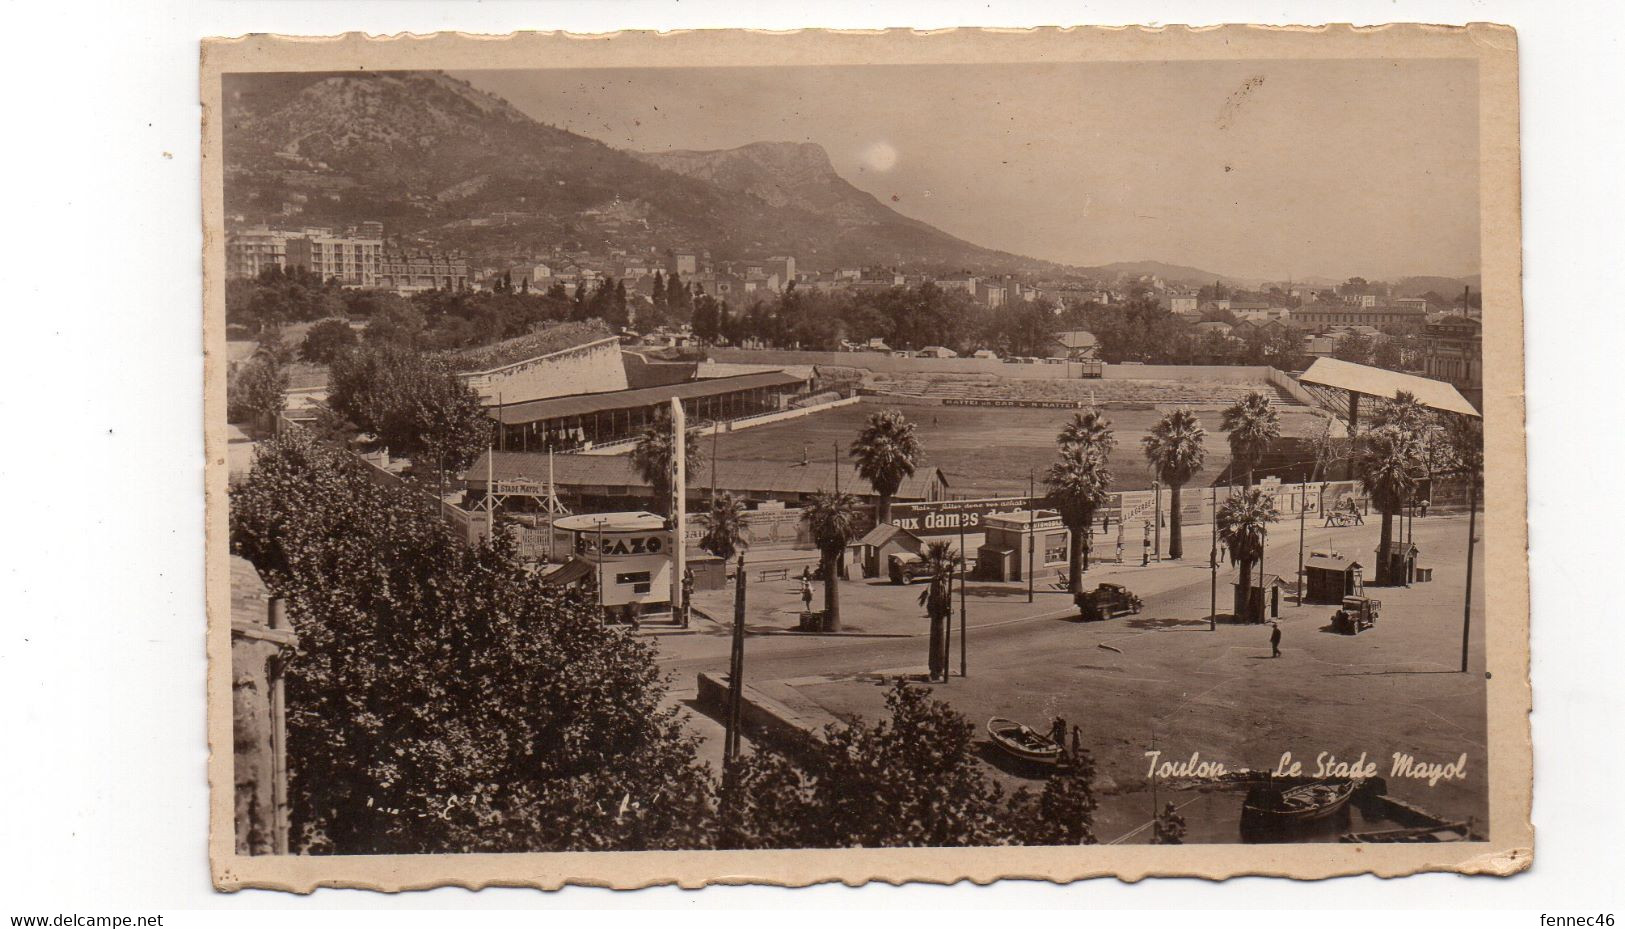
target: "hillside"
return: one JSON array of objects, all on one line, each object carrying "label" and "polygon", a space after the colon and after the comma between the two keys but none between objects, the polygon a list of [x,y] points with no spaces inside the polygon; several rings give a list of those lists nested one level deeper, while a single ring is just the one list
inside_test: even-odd
[{"label": "hillside", "polygon": [[1256,286],[1258,281],[1219,274],[1191,267],[1150,260],[1111,263],[1086,270],[1104,279],[1111,280],[1121,277],[1134,278],[1148,275],[1160,277],[1166,281],[1175,281],[1202,284],[1208,284],[1218,280],[1229,286],[1249,287]]},{"label": "hillside", "polygon": [[545,246],[642,251],[676,246],[708,249],[719,259],[788,253],[810,269],[859,264],[1011,271],[1055,266],[975,246],[895,212],[839,177],[818,145],[761,144],[729,152],[680,152],[636,156],[580,135],[534,121],[499,98],[436,71],[326,74],[238,74],[225,77],[226,215],[241,221],[345,225],[381,219],[391,233],[428,246],[460,249],[491,263],[527,257]]}]

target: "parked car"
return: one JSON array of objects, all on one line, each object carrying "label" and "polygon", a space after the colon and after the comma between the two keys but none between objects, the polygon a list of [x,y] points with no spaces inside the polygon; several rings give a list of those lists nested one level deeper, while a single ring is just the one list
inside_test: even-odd
[{"label": "parked car", "polygon": [[910,584],[918,580],[929,579],[931,572],[930,565],[919,556],[909,553],[894,553],[888,556],[888,576],[893,584]]},{"label": "parked car", "polygon": [[1075,596],[1075,602],[1079,609],[1081,621],[1099,621],[1122,615],[1138,614],[1143,607],[1143,600],[1119,584],[1101,583],[1095,590],[1081,592]]}]

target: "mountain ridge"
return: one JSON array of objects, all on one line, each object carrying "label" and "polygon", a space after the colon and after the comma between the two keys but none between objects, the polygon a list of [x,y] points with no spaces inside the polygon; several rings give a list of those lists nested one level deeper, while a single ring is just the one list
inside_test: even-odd
[{"label": "mountain ridge", "polygon": [[760,143],[727,153],[632,153],[532,119],[501,98],[437,71],[285,75],[234,74],[225,76],[226,213],[251,222],[299,216],[306,222],[354,223],[377,218],[396,236],[499,260],[533,253],[538,243],[636,251],[698,246],[723,259],[794,253],[806,268],[875,264],[1010,272],[1063,267],[976,245],[898,213],[839,177],[817,143]]}]

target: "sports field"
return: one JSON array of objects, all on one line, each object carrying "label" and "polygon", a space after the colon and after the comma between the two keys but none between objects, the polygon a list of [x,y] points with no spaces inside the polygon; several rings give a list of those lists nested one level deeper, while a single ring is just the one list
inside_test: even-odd
[{"label": "sports field", "polygon": [[[954,495],[1024,495],[1031,468],[1041,483],[1044,469],[1056,458],[1055,437],[1074,410],[920,405],[899,406],[876,397],[865,397],[860,403],[796,419],[721,435],[717,448],[719,458],[800,462],[804,455],[814,461],[830,462],[837,452],[845,462],[849,446],[871,413],[896,405],[916,426],[929,464],[941,467]],[[1118,445],[1110,459],[1114,491],[1149,488],[1150,479],[1139,441],[1162,414],[1150,404],[1102,404],[1115,429]],[[1219,432],[1220,412],[1213,409],[1197,411],[1201,423],[1208,431],[1206,468],[1196,483],[1209,483],[1222,472],[1231,460],[1223,432]],[[1302,407],[1280,409],[1283,437],[1307,437],[1318,434],[1321,420]],[[712,451],[707,439],[704,453]]]}]

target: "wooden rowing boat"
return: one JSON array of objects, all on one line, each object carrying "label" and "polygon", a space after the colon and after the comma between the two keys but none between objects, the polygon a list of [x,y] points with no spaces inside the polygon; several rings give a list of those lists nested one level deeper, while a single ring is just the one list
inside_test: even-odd
[{"label": "wooden rowing boat", "polygon": [[1043,735],[1023,724],[1009,719],[994,717],[987,722],[987,730],[992,741],[1008,754],[1020,760],[1041,764],[1056,764],[1062,749],[1047,736]]},{"label": "wooden rowing boat", "polygon": [[1284,825],[1312,822],[1332,816],[1345,806],[1355,791],[1356,783],[1349,779],[1329,779],[1312,781],[1285,787],[1275,784],[1261,785],[1248,792],[1243,804],[1243,820]]}]

